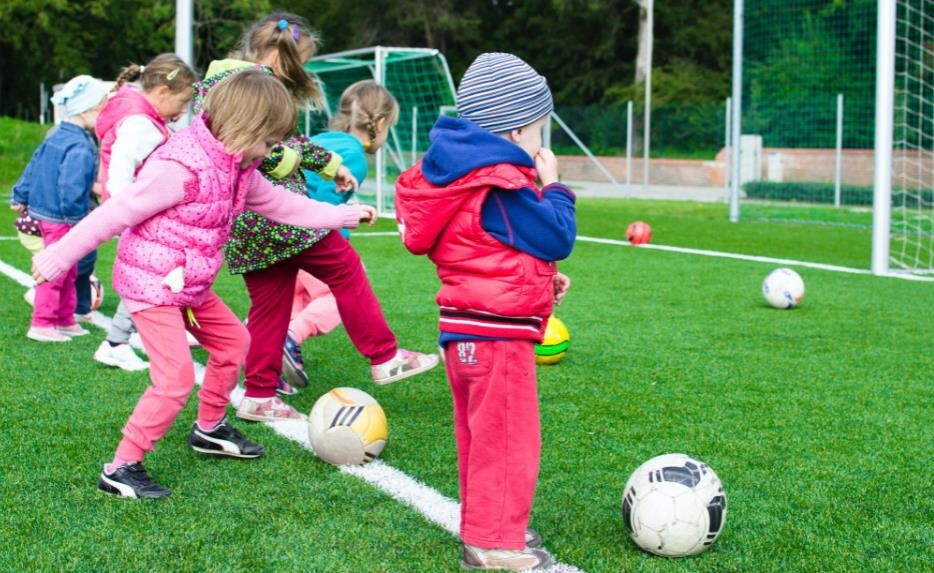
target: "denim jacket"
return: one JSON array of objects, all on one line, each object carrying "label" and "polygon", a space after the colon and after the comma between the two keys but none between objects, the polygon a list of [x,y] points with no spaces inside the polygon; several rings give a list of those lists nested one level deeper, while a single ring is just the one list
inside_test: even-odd
[{"label": "denim jacket", "polygon": [[91,191],[96,178],[96,169],[98,158],[97,146],[91,134],[75,124],[63,122],[47,136],[34,153],[23,173],[13,188],[12,202],[28,205],[28,213],[36,220],[74,225],[89,213]]}]

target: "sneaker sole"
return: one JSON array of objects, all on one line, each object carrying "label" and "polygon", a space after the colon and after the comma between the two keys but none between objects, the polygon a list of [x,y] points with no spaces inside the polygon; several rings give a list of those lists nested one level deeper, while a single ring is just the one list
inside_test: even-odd
[{"label": "sneaker sole", "polygon": [[149,368],[148,364],[141,366],[134,367],[126,365],[118,361],[102,357],[95,353],[92,358],[98,362],[107,366],[118,368],[127,371],[133,372],[145,370]]},{"label": "sneaker sole", "polygon": [[436,355],[433,362],[424,366],[397,374],[391,377],[378,380],[374,378],[374,383],[377,385],[387,385],[397,381],[423,373],[432,369],[438,365],[440,361]]},{"label": "sneaker sole", "polygon": [[288,352],[283,351],[283,355],[282,374],[290,385],[301,388],[307,387],[308,383],[308,377],[304,369],[295,363]]},{"label": "sneaker sole", "polygon": [[238,447],[230,442],[222,440],[216,440],[203,435],[197,435],[197,439],[207,443],[203,445],[194,443],[189,439],[189,445],[192,450],[203,454],[215,456],[233,457],[241,459],[253,459],[261,457],[265,452],[253,454],[247,454],[240,451]]},{"label": "sneaker sole", "polygon": [[235,414],[236,417],[247,421],[256,422],[274,422],[296,420],[302,419],[299,417],[292,418],[290,417],[270,417],[248,413],[242,413],[238,411]]},{"label": "sneaker sole", "polygon": [[34,334],[27,333],[26,337],[32,340],[42,342],[70,342],[71,338],[65,335],[61,335],[65,338],[55,338],[42,335]]},{"label": "sneaker sole", "polygon": [[72,333],[61,331],[60,331],[63,335],[70,338],[74,338],[88,335],[90,334],[89,330],[82,333]]}]

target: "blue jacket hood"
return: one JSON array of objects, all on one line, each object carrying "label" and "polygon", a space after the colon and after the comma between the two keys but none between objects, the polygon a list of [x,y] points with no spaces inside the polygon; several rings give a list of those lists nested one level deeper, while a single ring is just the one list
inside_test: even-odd
[{"label": "blue jacket hood", "polygon": [[479,168],[504,163],[534,168],[534,161],[525,150],[500,136],[496,135],[465,119],[440,116],[429,134],[431,144],[422,161],[422,172],[427,180],[434,185],[446,185]]}]

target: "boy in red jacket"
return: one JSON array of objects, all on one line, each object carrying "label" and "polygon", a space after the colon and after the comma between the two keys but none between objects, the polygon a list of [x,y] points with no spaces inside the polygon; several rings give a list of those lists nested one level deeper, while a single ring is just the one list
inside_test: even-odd
[{"label": "boy in red jacket", "polygon": [[457,91],[458,118],[440,117],[430,133],[432,143],[422,162],[403,173],[396,185],[397,218],[405,246],[414,254],[427,254],[436,267],[442,285],[436,299],[440,309],[440,345],[444,348],[446,368],[453,396],[455,430],[458,454],[461,507],[461,537],[464,543],[463,567],[517,570],[546,568],[552,563],[547,553],[536,548],[541,542],[537,534],[527,528],[538,475],[541,444],[533,344],[542,340],[548,316],[568,290],[569,278],[557,272],[555,261],[569,257],[576,234],[574,194],[557,180],[557,161],[552,151],[542,148],[542,130],[554,106],[546,80],[521,59],[507,53],[480,54],[466,72]]}]

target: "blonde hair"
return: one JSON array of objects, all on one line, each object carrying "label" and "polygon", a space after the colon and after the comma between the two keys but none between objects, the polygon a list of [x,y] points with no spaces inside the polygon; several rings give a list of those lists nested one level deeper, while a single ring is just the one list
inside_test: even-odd
[{"label": "blonde hair", "polygon": [[397,122],[399,114],[399,104],[390,92],[384,87],[371,80],[362,80],[347,87],[341,97],[337,113],[331,118],[330,125],[331,129],[346,132],[356,129],[367,132],[372,142],[377,137],[376,126],[381,119],[385,119],[387,128],[393,126]]},{"label": "blonde hair", "polygon": [[316,79],[304,69],[304,55],[311,57],[316,51],[319,38],[312,32],[304,19],[293,14],[281,12],[271,14],[257,21],[246,31],[239,45],[237,56],[248,61],[256,63],[263,59],[270,51],[275,50],[278,55],[278,63],[273,69],[275,75],[287,88],[297,102],[303,104],[318,108],[322,107],[324,101],[321,89]]},{"label": "blonde hair", "polygon": [[203,108],[212,134],[225,145],[231,153],[243,151],[260,141],[271,138],[282,140],[294,131],[297,121],[297,111],[286,88],[278,80],[259,69],[250,69],[234,74],[218,83],[205,99]]},{"label": "blonde hair", "polygon": [[139,81],[144,92],[148,92],[160,86],[167,86],[174,95],[186,90],[191,91],[194,83],[198,81],[198,77],[192,68],[176,55],[168,52],[157,56],[144,66],[132,63],[122,69],[116,80],[115,90],[127,82]]}]

